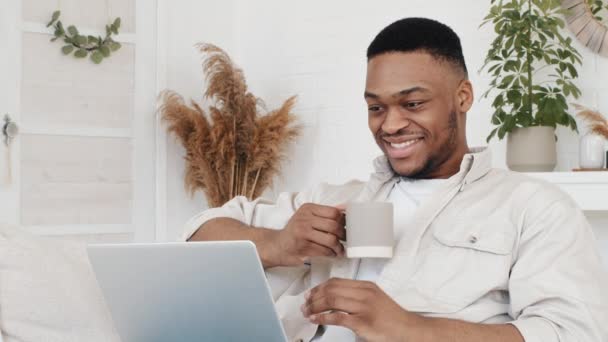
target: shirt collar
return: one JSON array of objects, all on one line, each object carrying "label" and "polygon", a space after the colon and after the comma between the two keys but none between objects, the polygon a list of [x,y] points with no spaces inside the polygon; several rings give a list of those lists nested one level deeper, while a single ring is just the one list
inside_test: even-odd
[{"label": "shirt collar", "polygon": [[[460,166],[460,171],[454,176],[459,176],[460,179],[463,179],[465,184],[469,184],[483,177],[490,171],[492,160],[491,151],[486,147],[474,147],[469,150],[470,152],[464,155],[463,159]],[[392,169],[386,156],[383,155],[376,158],[373,163],[376,176],[385,181],[397,176]]]}]

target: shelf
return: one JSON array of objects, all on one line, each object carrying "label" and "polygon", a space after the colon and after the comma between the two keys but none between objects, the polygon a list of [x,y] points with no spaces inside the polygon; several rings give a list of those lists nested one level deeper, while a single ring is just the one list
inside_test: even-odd
[{"label": "shelf", "polygon": [[557,185],[572,197],[583,210],[588,211],[608,211],[608,172],[601,171],[597,172],[590,171],[588,172],[557,172],[535,173],[525,173],[529,176],[542,179],[549,182]]}]

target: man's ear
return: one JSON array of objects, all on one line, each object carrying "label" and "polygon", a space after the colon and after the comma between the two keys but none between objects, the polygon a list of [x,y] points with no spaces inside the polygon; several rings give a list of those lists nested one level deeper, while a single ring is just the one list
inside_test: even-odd
[{"label": "man's ear", "polygon": [[458,103],[457,101],[459,112],[464,113],[468,112],[472,106],[474,99],[473,87],[471,82],[467,78],[459,84],[457,92],[457,97]]}]

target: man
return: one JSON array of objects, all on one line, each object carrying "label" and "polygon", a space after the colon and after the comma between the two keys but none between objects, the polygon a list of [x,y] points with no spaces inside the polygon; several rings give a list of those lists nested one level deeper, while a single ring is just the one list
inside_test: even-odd
[{"label": "man", "polygon": [[[468,78],[459,38],[449,27],[430,19],[408,18],[393,23],[380,32],[369,47],[365,96],[368,106],[369,127],[384,155],[375,161],[376,171],[367,182],[351,182],[341,186],[322,185],[312,190],[296,194],[281,194],[275,204],[262,200],[250,202],[239,196],[222,207],[203,212],[188,223],[185,238],[191,240],[225,240],[246,239],[255,242],[272,288],[279,314],[290,339],[304,341],[354,341],[356,335],[368,341],[602,341],[608,338],[606,327],[608,321],[605,278],[592,232],[584,216],[569,197],[553,186],[515,173],[491,168],[490,151],[483,149],[469,149],[466,138],[466,114],[473,102],[473,88]],[[395,205],[395,256],[391,260],[346,259],[340,240],[345,238],[344,218],[339,207],[348,201],[390,201]]]}]

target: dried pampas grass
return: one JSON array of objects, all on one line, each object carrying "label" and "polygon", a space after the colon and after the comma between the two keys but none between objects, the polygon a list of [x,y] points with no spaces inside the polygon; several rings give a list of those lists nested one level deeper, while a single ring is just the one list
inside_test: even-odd
[{"label": "dried pampas grass", "polygon": [[588,124],[591,131],[596,134],[608,139],[608,120],[602,114],[598,112],[577,104],[574,104],[574,107],[579,111],[576,115],[584,120]]},{"label": "dried pampas grass", "polygon": [[229,56],[220,48],[211,44],[200,44],[196,46],[203,55],[203,69],[208,85],[204,93],[205,97],[215,103],[205,112],[194,100],[189,107],[180,95],[170,90],[166,90],[159,95],[162,103],[159,109],[163,120],[167,123],[167,131],[174,135],[186,149],[186,164],[185,185],[191,194],[199,190],[203,190],[211,207],[221,206],[235,196],[245,196],[251,199],[258,198],[280,172],[281,162],[285,160],[287,144],[295,140],[300,133],[301,127],[295,124],[296,118],[291,112],[295,103],[295,96],[286,100],[280,108],[265,115],[261,115],[262,101],[248,91],[244,75],[241,69],[234,65]]}]

